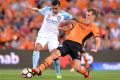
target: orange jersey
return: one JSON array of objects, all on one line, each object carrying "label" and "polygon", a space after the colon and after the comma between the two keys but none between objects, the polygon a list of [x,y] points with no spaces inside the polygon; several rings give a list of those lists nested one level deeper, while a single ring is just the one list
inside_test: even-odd
[{"label": "orange jersey", "polygon": [[84,44],[85,41],[92,36],[97,37],[101,36],[99,34],[99,30],[97,26],[95,25],[97,24],[92,23],[91,25],[87,25],[80,23],[77,22],[75,26],[69,33],[66,37],[66,40],[69,40],[77,42],[81,44]]}]

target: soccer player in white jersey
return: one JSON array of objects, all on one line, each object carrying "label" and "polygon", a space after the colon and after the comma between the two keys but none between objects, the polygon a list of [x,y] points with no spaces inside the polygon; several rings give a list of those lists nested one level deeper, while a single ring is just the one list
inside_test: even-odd
[{"label": "soccer player in white jersey", "polygon": [[[56,0],[54,0],[51,2],[51,6],[49,7],[45,7],[41,9],[35,8],[29,6],[28,9],[29,9],[33,11],[37,12],[43,16],[44,16],[43,24],[42,25],[40,30],[39,30],[37,38],[35,44],[35,48],[33,52],[33,68],[36,68],[37,66],[40,55],[40,52],[39,51],[43,49],[46,44],[48,45],[48,48],[50,52],[54,52],[54,51],[58,46],[59,44],[58,39],[59,31],[58,27],[60,22],[64,20],[67,20],[72,19],[72,15],[71,15],[68,13],[60,9],[60,1]],[[57,78],[62,78],[62,76],[60,74],[60,63],[58,59],[57,59],[53,61],[54,66],[55,66]]]}]

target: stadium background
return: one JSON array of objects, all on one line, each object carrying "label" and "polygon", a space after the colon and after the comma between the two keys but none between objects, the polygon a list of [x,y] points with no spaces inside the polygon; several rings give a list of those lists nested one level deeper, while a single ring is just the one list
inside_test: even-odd
[{"label": "stadium background", "polygon": [[[0,69],[20,69],[26,67],[31,67],[32,63],[32,51],[34,47],[34,43],[37,35],[37,33],[42,23],[43,17],[35,13],[30,12],[29,10],[25,9],[26,3],[28,1],[32,6],[40,8],[51,5],[50,4],[50,0],[4,0],[0,0]],[[85,17],[85,15],[84,15],[86,10],[91,7],[96,9],[100,13],[97,19],[96,18],[96,22],[99,27],[102,42],[98,53],[92,54],[88,50],[89,55],[88,55],[90,60],[91,66],[93,70],[120,70],[120,22],[120,8],[119,3],[120,5],[120,0],[60,0],[61,2],[61,8],[66,11],[74,15],[75,15],[78,10],[78,8],[80,8],[81,14],[81,16]],[[66,60],[69,60],[69,56],[65,56],[67,57],[62,57],[60,58],[61,62],[61,68],[66,68],[64,67],[70,68],[70,62]],[[92,37],[91,39],[86,42],[86,49],[89,50],[94,47],[94,41]],[[49,55],[48,51],[43,51],[41,55],[41,60],[47,56],[48,55]],[[50,67],[53,68],[53,66]]]}]

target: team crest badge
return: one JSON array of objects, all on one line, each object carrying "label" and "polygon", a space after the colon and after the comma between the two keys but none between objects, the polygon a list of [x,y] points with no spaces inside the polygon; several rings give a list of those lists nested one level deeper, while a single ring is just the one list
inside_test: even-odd
[{"label": "team crest badge", "polygon": [[48,14],[48,18],[52,17],[51,16],[51,14]]},{"label": "team crest badge", "polygon": [[61,20],[61,16],[58,16],[57,19],[59,22]]}]

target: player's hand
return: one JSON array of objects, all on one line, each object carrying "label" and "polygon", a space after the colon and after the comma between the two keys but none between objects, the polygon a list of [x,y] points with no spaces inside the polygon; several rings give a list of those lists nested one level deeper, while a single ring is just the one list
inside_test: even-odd
[{"label": "player's hand", "polygon": [[59,30],[62,30],[62,27],[58,27]]},{"label": "player's hand", "polygon": [[30,3],[28,2],[26,2],[26,7],[27,9],[31,9],[32,7]]},{"label": "player's hand", "polygon": [[90,50],[93,52],[97,52],[99,50],[95,48]]}]

